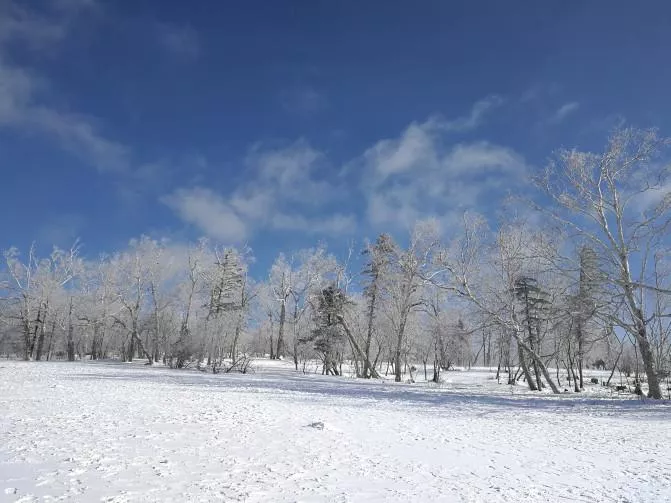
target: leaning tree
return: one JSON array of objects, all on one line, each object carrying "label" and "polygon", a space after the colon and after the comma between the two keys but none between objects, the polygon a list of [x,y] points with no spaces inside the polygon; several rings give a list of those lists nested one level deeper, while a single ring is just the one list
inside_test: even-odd
[{"label": "leaning tree", "polygon": [[635,340],[640,352],[648,382],[650,397],[658,399],[662,397],[654,349],[651,343],[651,325],[656,322],[658,316],[649,301],[656,294],[669,295],[671,291],[655,281],[652,265],[654,255],[668,245],[668,230],[671,214],[671,165],[663,156],[664,150],[671,145],[671,139],[660,137],[655,130],[639,130],[630,128],[618,130],[612,134],[603,152],[595,153],[572,150],[559,150],[537,182],[544,194],[553,204],[549,205],[544,202],[536,205],[539,210],[550,214],[552,218],[595,252],[603,269],[602,287],[610,308],[600,313],[605,322],[621,327]]}]

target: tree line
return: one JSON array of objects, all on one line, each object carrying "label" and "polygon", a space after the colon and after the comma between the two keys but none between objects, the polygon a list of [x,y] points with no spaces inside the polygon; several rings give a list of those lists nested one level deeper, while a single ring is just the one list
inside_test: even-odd
[{"label": "tree line", "polygon": [[524,195],[524,212],[505,211],[497,220],[467,213],[458,228],[442,229],[436,220],[419,221],[401,241],[385,233],[339,260],[323,246],[277,256],[265,278],[250,278],[251,250],[223,246],[205,239],[186,246],[141,236],[124,249],[93,261],[80,256],[76,245],[70,250],[55,249],[49,256],[38,256],[35,246],[23,254],[13,248],[5,251],[0,280],[0,351],[29,360],[61,359],[141,358],[179,368],[197,366],[217,372],[246,371],[251,357],[261,355],[292,361],[297,371],[318,362],[321,373],[340,375],[345,367],[364,379],[391,373],[397,382],[423,373],[425,379],[440,382],[442,372],[454,366],[482,365],[498,367],[497,377],[512,385],[522,380],[532,390],[562,391],[562,378],[576,393],[585,387],[584,369],[589,365],[620,369],[633,358],[637,392],[645,385],[651,398],[661,398],[671,363],[671,324],[668,249],[669,206],[671,202],[669,167],[663,156],[669,140],[650,130],[623,129],[613,132],[601,154],[562,149],[554,154],[546,169],[535,177],[536,192]]}]

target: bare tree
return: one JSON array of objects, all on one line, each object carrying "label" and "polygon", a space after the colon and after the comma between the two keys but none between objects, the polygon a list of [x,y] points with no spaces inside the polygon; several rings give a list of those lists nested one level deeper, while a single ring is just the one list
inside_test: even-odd
[{"label": "bare tree", "polygon": [[365,359],[362,377],[366,378],[370,377],[371,373],[368,363],[370,359],[371,341],[372,343],[378,305],[381,299],[385,294],[385,283],[389,272],[393,254],[397,251],[396,245],[389,234],[380,234],[375,243],[367,246],[363,253],[368,256],[368,261],[362,273],[368,278],[364,287],[364,293],[367,304],[367,323],[366,338],[364,348]]},{"label": "bare tree", "polygon": [[649,266],[654,253],[664,245],[668,228],[671,203],[671,166],[659,159],[661,152],[671,144],[669,139],[660,137],[654,130],[621,129],[612,134],[603,152],[598,154],[571,150],[560,150],[537,183],[554,204],[551,208],[539,205],[537,207],[550,215],[565,228],[572,230],[576,237],[583,240],[594,250],[605,273],[604,286],[610,299],[608,314],[601,314],[614,324],[621,327],[636,340],[648,380],[649,396],[658,399],[662,397],[653,347],[650,340],[650,324],[656,322],[658,314],[647,312],[647,300],[653,293],[670,294],[668,288],[657,285],[651,277]]},{"label": "bare tree", "polygon": [[115,299],[118,308],[112,315],[114,322],[125,330],[129,343],[123,347],[124,359],[131,362],[134,357],[136,344],[142,354],[147,358],[149,363],[153,363],[152,355],[147,351],[139,335],[141,314],[144,307],[148,289],[148,281],[147,254],[145,254],[149,238],[143,236],[140,240],[132,241],[129,250],[117,254],[111,258],[110,262],[113,273],[112,281]]},{"label": "bare tree", "polygon": [[37,255],[35,244],[31,246],[25,263],[21,261],[18,250],[13,248],[5,252],[5,261],[10,280],[7,284],[9,295],[7,301],[13,304],[15,313],[14,317],[21,327],[22,334],[23,356],[25,360],[42,358],[48,317],[52,307],[64,290],[73,280],[78,271],[80,262],[77,256],[78,251],[76,243],[68,252],[55,247],[49,256],[41,259]]},{"label": "bare tree", "polygon": [[[547,263],[547,257],[553,253],[554,246],[539,236],[534,240],[524,228],[514,227],[500,230],[496,240],[492,242],[487,241],[486,222],[480,217],[465,216],[463,234],[450,245],[433,255],[434,269],[424,277],[439,288],[453,293],[477,307],[483,317],[497,324],[512,336],[520,349],[521,360],[526,361],[527,355],[539,369],[543,377],[554,393],[560,393],[545,364],[549,355],[543,355],[540,347],[534,347],[529,343],[527,327],[515,293],[515,281],[523,275],[530,260]],[[527,380],[533,390],[530,374]]]},{"label": "bare tree", "polygon": [[413,230],[408,248],[404,250],[394,248],[390,271],[384,287],[388,293],[389,301],[386,307],[395,335],[393,354],[395,381],[400,383],[402,374],[402,358],[407,335],[406,330],[410,315],[425,303],[425,283],[423,277],[424,271],[429,264],[431,255],[438,242],[436,223],[432,221],[418,222]]},{"label": "bare tree", "polygon": [[270,269],[269,284],[276,302],[279,304],[278,329],[278,333],[274,358],[281,359],[284,355],[285,350],[284,343],[284,332],[286,323],[287,305],[289,299],[292,294],[293,286],[293,274],[292,265],[286,259],[284,254],[280,254]]}]

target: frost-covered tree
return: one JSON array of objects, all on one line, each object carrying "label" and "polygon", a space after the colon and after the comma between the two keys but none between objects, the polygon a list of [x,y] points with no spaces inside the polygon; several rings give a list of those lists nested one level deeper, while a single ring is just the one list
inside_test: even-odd
[{"label": "frost-covered tree", "polygon": [[388,293],[389,301],[386,307],[388,316],[394,331],[393,361],[394,365],[395,381],[400,383],[402,374],[402,359],[406,342],[408,322],[412,313],[425,303],[425,286],[424,275],[430,260],[431,254],[438,242],[436,223],[431,221],[417,223],[412,232],[407,249],[395,248],[390,266],[390,271],[384,287]]},{"label": "frost-covered tree", "polygon": [[153,357],[146,349],[140,336],[141,322],[141,317],[147,306],[147,300],[149,288],[149,253],[154,247],[152,240],[144,236],[138,240],[131,241],[128,249],[117,253],[110,258],[111,280],[114,302],[111,314],[115,324],[123,330],[122,357],[127,361],[132,361],[138,348],[141,355],[147,358],[149,363],[153,363]]},{"label": "frost-covered tree", "polygon": [[[362,274],[364,278],[364,293],[367,314],[366,335],[364,350],[366,361],[370,361],[371,344],[373,340],[377,311],[380,303],[386,295],[386,287],[393,257],[397,252],[397,246],[390,235],[384,233],[379,235],[375,243],[367,245],[363,252],[367,259]],[[367,378],[371,376],[371,370],[365,362],[361,377]]]},{"label": "frost-covered tree", "polygon": [[321,246],[315,249],[305,249],[296,253],[292,261],[296,265],[292,270],[291,289],[289,303],[291,334],[290,350],[297,371],[303,347],[300,342],[304,333],[310,329],[306,326],[310,321],[306,315],[310,306],[309,298],[316,293],[322,291],[335,276],[337,269],[336,259],[326,251],[325,247]]},{"label": "frost-covered tree", "polygon": [[276,348],[274,353],[271,348],[271,353],[275,358],[280,359],[285,355],[285,330],[287,311],[287,305],[292,294],[293,287],[294,273],[291,265],[287,260],[284,254],[281,253],[271,267],[269,278],[269,286],[273,296],[279,308],[279,313],[277,317],[278,332],[276,341]]},{"label": "frost-covered tree", "polygon": [[[433,260],[434,269],[427,277],[435,286],[449,292],[466,301],[479,310],[482,317],[497,325],[511,336],[519,348],[520,360],[526,361],[527,356],[539,369],[545,381],[555,393],[560,393],[546,366],[551,355],[544,354],[541,347],[532,347],[528,341],[528,324],[524,323],[525,313],[516,294],[515,282],[531,269],[538,270],[551,266],[558,247],[547,235],[538,232],[532,233],[523,225],[516,224],[500,229],[493,240],[488,238],[486,221],[480,217],[465,216],[463,232],[454,242],[434,255]],[[527,382],[533,390],[532,380],[528,378]]]},{"label": "frost-covered tree", "polygon": [[[77,246],[67,251],[55,247],[49,257],[39,258],[34,244],[30,249],[26,261],[22,261],[18,250],[14,247],[4,253],[8,279],[6,283],[8,294],[4,300],[11,317],[20,328],[23,357],[26,360],[42,360],[49,316],[55,318],[55,306],[65,293],[66,289],[79,271],[81,263],[77,255]],[[74,359],[73,353],[68,350],[68,355]]]},{"label": "frost-covered tree", "polygon": [[650,328],[657,318],[648,301],[652,294],[671,294],[668,286],[655,284],[651,267],[654,253],[668,245],[668,226],[671,215],[671,165],[662,155],[671,142],[668,138],[661,137],[653,130],[621,129],[612,134],[602,153],[582,152],[574,149],[559,151],[538,182],[545,195],[553,201],[554,206],[537,205],[539,209],[549,214],[558,222],[590,246],[597,255],[605,276],[603,285],[611,300],[609,313],[602,315],[631,335],[638,345],[645,369],[650,397],[658,399],[662,397],[654,348],[651,343]]}]

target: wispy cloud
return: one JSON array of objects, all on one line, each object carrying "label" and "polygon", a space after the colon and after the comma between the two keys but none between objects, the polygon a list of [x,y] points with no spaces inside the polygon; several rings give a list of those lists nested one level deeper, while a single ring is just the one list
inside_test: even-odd
[{"label": "wispy cloud", "polygon": [[576,112],[579,108],[579,103],[574,101],[565,104],[558,108],[549,120],[550,123],[557,124],[563,121],[570,115]]},{"label": "wispy cloud", "polygon": [[63,148],[100,171],[111,171],[122,172],[129,168],[129,148],[101,135],[93,121],[82,116],[58,110],[40,101],[38,90],[46,88],[45,81],[22,69],[6,65],[0,58],[0,127],[28,130],[43,134],[55,141]]},{"label": "wispy cloud", "polygon": [[[181,189],[163,199],[182,220],[217,238],[246,238],[262,229],[334,235],[351,233],[360,225],[355,215],[341,211],[345,200],[348,205],[365,206],[368,223],[374,226],[409,227],[418,219],[433,216],[438,217],[445,226],[455,222],[459,213],[472,206],[493,204],[504,197],[508,188],[523,180],[526,169],[524,159],[511,149],[484,141],[453,141],[455,134],[476,129],[485,119],[486,114],[503,102],[500,98],[490,97],[475,104],[467,115],[450,121],[434,117],[424,122],[413,122],[397,137],[378,141],[349,163],[338,180],[328,176],[333,167],[324,153],[302,140],[281,148],[270,148],[264,145],[254,146],[245,159],[246,172],[251,174],[248,180],[227,193],[217,194],[200,186]],[[352,190],[351,177],[358,178],[359,192]],[[344,178],[350,179],[350,185],[344,185]],[[353,200],[358,194],[364,200]],[[228,222],[221,226],[212,222]]]},{"label": "wispy cloud", "polygon": [[444,121],[440,122],[440,126],[443,130],[451,132],[468,131],[475,129],[482,124],[487,114],[499,107],[504,103],[503,98],[497,95],[492,95],[480,100],[473,105],[469,114],[464,117],[460,117],[450,121]]},{"label": "wispy cloud", "polygon": [[320,217],[309,218],[299,214],[287,214],[279,213],[274,216],[272,220],[272,227],[278,230],[300,231],[309,234],[340,235],[345,235],[352,232],[357,226],[356,218],[352,215],[337,214]]},{"label": "wispy cloud", "polygon": [[[2,4],[0,11],[0,127],[19,129],[40,133],[54,140],[63,148],[100,171],[125,171],[128,167],[129,148],[102,135],[93,120],[84,116],[60,110],[48,104],[44,97],[48,94],[49,86],[47,80],[38,76],[26,69],[8,63],[8,54],[14,42],[21,43],[29,41],[34,49],[59,41],[66,36],[73,10],[82,8],[83,0],[76,2],[71,0],[68,5],[63,4],[62,8],[69,8],[63,13],[50,18],[18,7],[12,2]],[[86,4],[95,5],[94,1]]]},{"label": "wispy cloud", "polygon": [[246,240],[251,230],[232,206],[221,196],[206,188],[197,187],[189,189],[179,189],[172,194],[163,198],[164,203],[174,210],[181,220],[196,227],[206,235],[228,243],[238,243]]},{"label": "wispy cloud", "polygon": [[259,144],[251,149],[244,162],[249,177],[232,191],[225,193],[218,193],[200,186],[179,189],[163,198],[163,202],[173,209],[180,219],[194,226],[209,236],[225,241],[240,242],[262,229],[268,230],[331,234],[345,234],[353,232],[356,227],[356,221],[353,215],[327,209],[337,195],[342,193],[339,188],[324,178],[322,168],[327,162],[323,153],[313,148],[304,140],[298,140],[292,144],[279,148],[272,148]]},{"label": "wispy cloud", "polygon": [[184,25],[180,26],[166,23],[159,23],[156,25],[157,39],[160,45],[170,54],[177,57],[187,59],[195,59],[201,54],[201,47],[200,38],[197,32],[189,25]]},{"label": "wispy cloud", "polygon": [[0,46],[15,43],[19,43],[33,49],[46,46],[60,40],[65,36],[67,25],[63,19],[56,20],[45,17],[25,8],[10,0],[0,2]]},{"label": "wispy cloud", "polygon": [[485,141],[455,142],[452,138],[452,133],[465,129],[475,129],[481,122],[484,113],[495,105],[480,101],[473,108],[469,116],[451,121],[432,118],[422,123],[413,122],[396,138],[380,140],[369,148],[353,163],[363,175],[361,181],[361,189],[366,203],[368,221],[374,226],[387,225],[410,227],[417,218],[432,216],[439,218],[445,226],[456,220],[457,214],[470,207],[491,204],[503,198],[507,190],[523,180],[526,169],[525,160],[512,149]]}]

